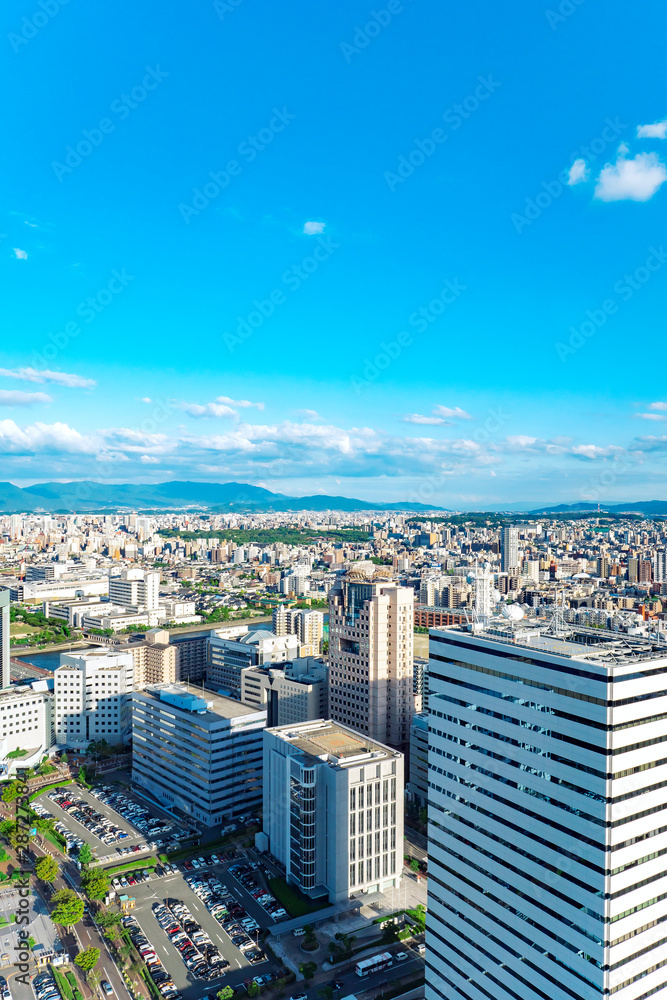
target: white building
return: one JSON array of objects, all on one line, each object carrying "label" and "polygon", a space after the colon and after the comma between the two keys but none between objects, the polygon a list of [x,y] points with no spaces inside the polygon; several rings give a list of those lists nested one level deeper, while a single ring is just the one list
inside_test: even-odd
[{"label": "white building", "polygon": [[99,649],[80,653],[61,654],[60,665],[54,672],[55,720],[55,737],[58,745],[78,748],[103,739],[112,746],[129,740],[130,730],[129,697],[133,689],[134,673],[134,658],[128,653],[114,653]]},{"label": "white building", "polygon": [[327,894],[331,902],[339,902],[359,893],[383,892],[399,885],[403,861],[403,754],[338,724],[321,720],[265,730],[264,738],[264,789],[263,832],[256,839],[258,848],[270,851],[285,867],[287,880],[296,884],[306,894],[315,898]]},{"label": "white building", "polygon": [[158,605],[160,574],[156,571],[145,571],[138,568],[123,569],[120,576],[110,576],[109,581],[109,601],[134,612],[144,612],[157,611]]},{"label": "white building", "polygon": [[0,684],[3,689],[7,687],[11,684],[10,663],[10,600],[9,591],[0,591]]},{"label": "white building", "polygon": [[[0,691],[0,777],[9,777],[19,768],[36,767],[54,745],[53,712],[53,692],[50,688],[51,681],[42,680],[13,685]],[[24,751],[20,756],[8,756],[18,751]]]},{"label": "white building", "polygon": [[667,838],[666,677],[667,646],[664,642],[564,624],[555,616],[549,629],[535,622],[491,622],[473,632],[464,627],[431,631],[428,775],[429,813],[429,895],[427,929],[427,1000],[574,1000],[589,1000],[611,994],[618,1000],[667,996]]},{"label": "white building", "polygon": [[518,528],[515,526],[507,525],[502,528],[501,535],[501,572],[508,573],[517,569],[519,565],[518,538]]}]

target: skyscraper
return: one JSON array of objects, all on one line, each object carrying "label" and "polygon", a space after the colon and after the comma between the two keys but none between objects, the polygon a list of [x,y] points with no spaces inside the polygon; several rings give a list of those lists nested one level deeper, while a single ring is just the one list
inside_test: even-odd
[{"label": "skyscraper", "polygon": [[329,604],[330,646],[330,713],[332,718],[381,742],[397,748],[405,748],[409,742],[409,729],[414,709],[413,676],[413,644],[414,590],[352,570],[331,592]]},{"label": "skyscraper", "polygon": [[8,687],[11,681],[10,666],[10,590],[0,591],[0,660],[1,682],[2,688]]},{"label": "skyscraper", "polygon": [[638,1000],[667,995],[667,831],[666,696],[667,647],[652,639],[568,626],[555,618],[548,629],[534,622],[494,623],[475,633],[462,626],[430,633],[429,823],[429,896],[427,930],[427,1000],[589,1000],[614,993],[616,1000]]},{"label": "skyscraper", "polygon": [[508,573],[518,568],[519,563],[518,548],[518,530],[516,526],[503,526],[501,536],[501,571]]}]

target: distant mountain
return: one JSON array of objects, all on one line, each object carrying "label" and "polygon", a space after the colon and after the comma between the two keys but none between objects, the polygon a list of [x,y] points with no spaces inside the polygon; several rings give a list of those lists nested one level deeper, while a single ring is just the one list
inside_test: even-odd
[{"label": "distant mountain", "polygon": [[386,510],[418,512],[444,509],[435,506],[409,502],[397,503],[372,503],[351,498],[320,495],[297,498],[271,492],[264,488],[242,483],[200,483],[175,481],[152,485],[118,484],[110,485],[87,481],[63,483],[53,482],[33,485],[22,489],[9,482],[0,483],[0,512],[89,513],[128,510],[162,511],[180,509],[194,509],[215,513],[227,512],[296,511],[303,510],[382,511]]},{"label": "distant mountain", "polygon": [[[612,513],[616,514],[631,513],[638,513],[652,516],[667,515],[667,501],[654,500],[652,501],[627,502],[607,504],[600,502],[599,509],[601,513]],[[591,512],[598,511],[598,503],[583,502],[547,506],[531,510],[531,514]]]}]

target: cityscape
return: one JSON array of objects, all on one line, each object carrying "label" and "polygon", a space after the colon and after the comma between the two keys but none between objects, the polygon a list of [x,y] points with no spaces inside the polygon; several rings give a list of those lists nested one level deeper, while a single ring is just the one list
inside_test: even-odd
[{"label": "cityscape", "polygon": [[9,0],[2,7],[4,157],[0,188],[0,1000],[667,1000],[667,395],[660,358],[664,321],[667,106],[656,66],[664,65],[667,8],[610,0],[555,0],[521,5],[395,0],[279,5],[266,0],[205,0],[198,4]]}]

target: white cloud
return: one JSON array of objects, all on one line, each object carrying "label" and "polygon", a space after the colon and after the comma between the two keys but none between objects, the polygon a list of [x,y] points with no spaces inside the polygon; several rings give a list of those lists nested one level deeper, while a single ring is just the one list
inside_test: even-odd
[{"label": "white cloud", "polygon": [[31,393],[18,390],[0,390],[0,406],[26,406],[43,403],[49,403],[53,400],[48,394],[40,392]]},{"label": "white cloud", "polygon": [[594,197],[604,201],[631,200],[647,202],[667,179],[667,169],[656,153],[639,153],[633,158],[627,159],[623,154],[619,155],[615,163],[605,165],[598,178]]},{"label": "white cloud", "polygon": [[568,185],[573,186],[587,180],[589,175],[589,170],[585,160],[580,158],[575,160],[569,172],[568,179]]},{"label": "white cloud", "polygon": [[245,400],[237,400],[224,396],[219,396],[212,402],[202,404],[183,401],[177,401],[172,404],[175,408],[179,409],[191,416],[197,418],[207,418],[238,417],[238,409],[255,407],[259,410],[264,410],[264,403]]},{"label": "white cloud", "polygon": [[145,404],[149,404],[152,403],[152,399],[149,397],[143,397],[139,398],[139,401]]},{"label": "white cloud", "polygon": [[660,401],[656,401],[649,404],[649,409],[653,410],[662,411],[667,411],[667,402]]},{"label": "white cloud", "polygon": [[24,250],[17,248],[13,248],[13,252],[16,259],[24,260],[28,260],[28,253]]},{"label": "white cloud", "polygon": [[144,454],[140,456],[140,462],[143,464],[160,464],[160,458]]},{"label": "white cloud", "polygon": [[667,136],[667,119],[653,124],[641,125],[637,127],[637,138],[650,138],[665,139]]},{"label": "white cloud", "polygon": [[429,416],[416,413],[406,415],[402,418],[402,422],[420,425],[442,425],[446,423],[452,423],[445,421],[442,417],[436,416]]},{"label": "white cloud", "polygon": [[0,454],[27,454],[43,452],[60,452],[93,454],[100,451],[100,439],[85,436],[66,424],[59,422],[49,425],[40,422],[21,428],[11,419],[0,420]]},{"label": "white cloud", "polygon": [[667,415],[656,413],[639,413],[635,414],[635,418],[642,419],[652,421],[663,421],[667,419]]},{"label": "white cloud", "polygon": [[313,421],[317,421],[322,419],[319,414],[315,410],[309,409],[296,410],[296,414],[307,420]]},{"label": "white cloud", "polygon": [[471,420],[472,419],[471,415],[459,407],[448,407],[441,405],[437,405],[432,412],[434,415],[446,418],[463,419]]},{"label": "white cloud", "polygon": [[53,383],[68,387],[83,388],[88,388],[96,385],[96,381],[73,374],[48,370],[39,370],[29,367],[17,369],[10,369],[0,368],[0,376],[37,383]]},{"label": "white cloud", "polygon": [[325,228],[325,223],[314,221],[308,221],[304,223],[303,234],[308,235],[317,235],[322,233]]}]

